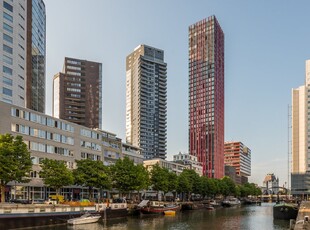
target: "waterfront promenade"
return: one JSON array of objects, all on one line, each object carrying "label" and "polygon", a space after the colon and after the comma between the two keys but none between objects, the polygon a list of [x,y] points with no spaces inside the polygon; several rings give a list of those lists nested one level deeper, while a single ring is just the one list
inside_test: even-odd
[{"label": "waterfront promenade", "polygon": [[303,201],[300,206],[297,218],[295,224],[294,230],[308,229],[310,230],[310,201]]}]

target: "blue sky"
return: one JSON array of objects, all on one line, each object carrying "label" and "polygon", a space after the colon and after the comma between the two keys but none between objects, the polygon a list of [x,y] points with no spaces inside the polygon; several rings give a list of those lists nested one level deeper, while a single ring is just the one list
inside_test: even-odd
[{"label": "blue sky", "polygon": [[45,0],[47,15],[47,107],[46,112],[51,115],[52,107],[52,76],[62,70],[64,56],[96,61],[103,63],[103,129],[114,133],[125,140],[125,58],[141,43],[165,50],[165,61],[168,66],[168,139],[168,160],[180,151],[188,153],[188,26],[211,15],[216,16],[225,34],[225,141],[241,141],[252,150],[252,175],[249,180],[261,185],[266,173],[275,173],[283,184],[288,181],[288,106],[291,102],[291,89],[302,85],[304,81],[305,60],[310,58],[309,46],[310,42],[309,17],[310,1],[268,0],[251,1],[239,0],[197,0],[193,1],[165,0],[107,0]]}]

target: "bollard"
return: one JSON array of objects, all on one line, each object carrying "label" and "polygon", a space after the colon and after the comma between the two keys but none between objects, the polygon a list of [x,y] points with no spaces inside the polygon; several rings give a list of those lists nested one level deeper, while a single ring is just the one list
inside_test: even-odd
[{"label": "bollard", "polygon": [[295,227],[295,220],[294,219],[290,219],[290,228],[288,229],[293,230]]}]

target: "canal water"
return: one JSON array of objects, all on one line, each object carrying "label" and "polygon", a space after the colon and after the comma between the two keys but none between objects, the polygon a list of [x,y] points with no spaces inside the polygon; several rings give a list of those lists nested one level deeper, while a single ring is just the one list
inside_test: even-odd
[{"label": "canal water", "polygon": [[41,228],[43,229],[54,230],[198,230],[202,229],[213,230],[274,230],[285,230],[289,229],[289,221],[277,220],[273,220],[272,203],[262,203],[262,206],[248,206],[216,209],[212,211],[206,210],[183,211],[178,213],[174,216],[147,216],[131,217],[109,220],[111,221],[75,226],[71,226],[61,225]]}]

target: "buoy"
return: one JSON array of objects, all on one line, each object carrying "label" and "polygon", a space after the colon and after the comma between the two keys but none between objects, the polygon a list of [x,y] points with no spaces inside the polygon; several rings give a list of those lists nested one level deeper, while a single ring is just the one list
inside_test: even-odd
[{"label": "buoy", "polygon": [[175,216],[175,211],[169,210],[168,211],[164,211],[164,214],[167,216]]}]

